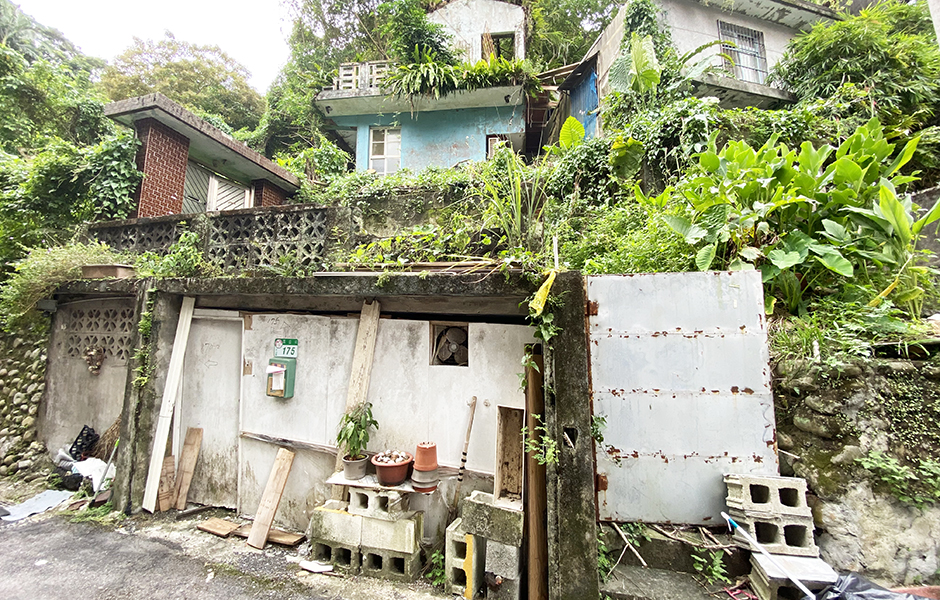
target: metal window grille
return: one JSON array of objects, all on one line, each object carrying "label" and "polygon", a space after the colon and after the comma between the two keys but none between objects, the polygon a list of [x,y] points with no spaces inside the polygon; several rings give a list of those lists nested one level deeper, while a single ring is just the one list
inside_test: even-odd
[{"label": "metal window grille", "polygon": [[761,84],[765,83],[768,72],[763,32],[720,21],[718,21],[719,37],[722,42],[732,42],[734,46],[722,44],[722,52],[732,60],[725,59],[725,66],[738,80]]}]

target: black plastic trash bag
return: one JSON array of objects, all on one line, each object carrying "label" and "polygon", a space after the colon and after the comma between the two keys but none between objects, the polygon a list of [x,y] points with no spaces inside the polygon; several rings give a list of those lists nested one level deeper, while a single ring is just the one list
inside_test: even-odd
[{"label": "black plastic trash bag", "polygon": [[817,595],[817,600],[924,600],[923,597],[905,593],[896,593],[881,587],[869,581],[856,573],[851,573],[847,575],[840,576],[835,584]]}]

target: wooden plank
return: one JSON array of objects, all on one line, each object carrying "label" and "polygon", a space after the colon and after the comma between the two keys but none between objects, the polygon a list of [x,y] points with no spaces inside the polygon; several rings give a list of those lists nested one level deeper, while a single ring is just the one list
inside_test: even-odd
[{"label": "wooden plank", "polygon": [[161,474],[158,493],[158,507],[161,512],[166,511],[173,507],[173,502],[176,479],[175,476],[175,456],[170,455],[164,458]]},{"label": "wooden plank", "polygon": [[[526,459],[527,476],[526,487],[526,511],[528,540],[528,582],[529,598],[548,598],[547,579],[548,552],[547,547],[547,529],[546,466],[539,464],[532,456],[527,454]],[[535,416],[544,414],[543,363],[543,355],[533,353],[532,359],[537,368],[526,367],[526,397],[527,427],[529,431],[534,431],[538,423]]]},{"label": "wooden plank", "polygon": [[522,511],[524,463],[523,441],[521,431],[525,421],[525,411],[522,409],[498,405],[497,424],[496,459],[494,481],[494,505],[505,507]]},{"label": "wooden plank", "polygon": [[273,444],[295,450],[308,450],[335,455],[338,451],[336,447],[277,437],[245,431],[240,431],[240,437]]},{"label": "wooden plank", "polygon": [[229,537],[233,532],[239,529],[240,525],[224,519],[213,517],[197,524],[197,529],[225,538]]},{"label": "wooden plank", "polygon": [[180,458],[179,466],[174,493],[175,503],[175,507],[179,510],[184,510],[186,507],[188,494],[201,445],[203,434],[203,429],[190,427],[187,431],[185,440]]},{"label": "wooden plank", "polygon": [[194,297],[184,297],[181,309],[162,398],[161,408],[153,441],[150,463],[142,507],[151,513],[155,511],[161,471],[172,420],[174,405],[181,380],[181,372],[190,330],[194,306]]},{"label": "wooden plank", "polygon": [[[306,536],[302,534],[288,532],[277,528],[271,528],[268,535],[267,542],[288,546],[297,546]],[[246,523],[233,531],[233,535],[244,538],[249,537],[252,526],[252,523]]]},{"label": "wooden plank", "polygon": [[264,547],[285,486],[289,475],[295,454],[291,451],[281,448],[278,452],[266,486],[248,538],[248,545],[260,549]]},{"label": "wooden plank", "polygon": [[[370,381],[381,306],[379,300],[373,300],[371,303],[367,301],[363,303],[358,329],[346,401],[346,412],[360,404],[366,402]],[[346,491],[344,486],[333,486],[332,493],[332,499],[343,499]],[[334,469],[338,471],[342,469],[343,453],[338,450]]]}]

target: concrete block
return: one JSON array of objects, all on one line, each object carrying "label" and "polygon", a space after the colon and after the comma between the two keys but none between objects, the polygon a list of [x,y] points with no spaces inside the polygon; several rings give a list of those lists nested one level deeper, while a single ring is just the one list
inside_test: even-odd
[{"label": "concrete block", "polygon": [[[753,588],[761,600],[776,600],[786,598],[801,598],[803,595],[782,571],[762,554],[754,553],[751,558],[752,570],[750,580]],[[821,559],[817,558],[778,555],[774,558],[779,563],[812,591],[816,592],[836,582],[838,575],[830,566]]]},{"label": "concrete block", "polygon": [[394,581],[407,582],[415,581],[419,577],[421,569],[421,554],[419,549],[411,553],[397,552],[384,549],[362,546],[361,551],[362,561],[361,574]]},{"label": "concrete block", "polygon": [[363,517],[350,514],[343,510],[323,506],[315,508],[312,513],[307,535],[309,539],[320,539],[325,540],[353,548],[360,546],[361,542]]},{"label": "concrete block", "polygon": [[365,488],[349,488],[349,505],[347,510],[351,514],[372,518],[392,521],[411,517],[414,513],[409,510],[409,495],[398,491],[378,490],[373,490]]},{"label": "concrete block", "polygon": [[464,500],[462,506],[462,517],[463,527],[466,532],[494,541],[512,546],[521,546],[524,532],[524,515],[523,511],[493,505],[493,495],[477,490]]},{"label": "concrete block", "polygon": [[811,516],[811,510],[806,501],[807,484],[803,478],[757,476],[738,474],[725,474],[724,481],[727,487],[726,503],[729,509],[741,511],[745,514],[758,513],[764,515],[797,516],[802,517]]},{"label": "concrete block", "polygon": [[486,546],[486,552],[485,571],[490,572],[505,579],[518,579],[521,572],[522,561],[521,548],[500,543],[488,540]]},{"label": "concrete block", "polygon": [[462,528],[462,519],[457,518],[445,531],[445,553],[446,591],[451,594],[461,596],[469,600],[473,600],[476,594],[483,586],[486,540],[468,533]]},{"label": "concrete block", "polygon": [[365,547],[376,548],[390,551],[410,554],[418,551],[422,534],[423,515],[418,513],[409,518],[391,521],[366,517],[356,517],[361,519],[362,525],[361,545]]},{"label": "concrete block", "polygon": [[350,546],[326,540],[311,538],[312,552],[313,559],[320,562],[326,562],[332,564],[335,570],[350,575],[355,575],[360,572],[361,562],[361,556],[359,546]]},{"label": "concrete block", "polygon": [[[752,516],[743,514],[739,511],[732,510],[729,515],[761,545],[771,554],[780,554],[797,556],[818,557],[819,551],[814,539],[814,523],[812,516],[804,517],[790,516],[786,517],[776,516]],[[750,545],[737,529],[732,541],[741,548],[752,549]]]}]

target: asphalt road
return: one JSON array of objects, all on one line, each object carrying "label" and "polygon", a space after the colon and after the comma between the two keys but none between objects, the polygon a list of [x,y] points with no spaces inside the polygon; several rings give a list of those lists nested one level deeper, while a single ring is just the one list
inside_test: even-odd
[{"label": "asphalt road", "polygon": [[228,569],[210,566],[184,555],[180,546],[171,542],[120,533],[111,528],[85,523],[70,523],[59,516],[34,522],[22,522],[0,525],[0,598],[7,600],[112,600],[126,599],[223,600],[276,598],[282,600],[324,598],[311,593],[310,589],[293,582],[243,575]]}]

